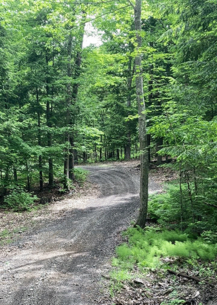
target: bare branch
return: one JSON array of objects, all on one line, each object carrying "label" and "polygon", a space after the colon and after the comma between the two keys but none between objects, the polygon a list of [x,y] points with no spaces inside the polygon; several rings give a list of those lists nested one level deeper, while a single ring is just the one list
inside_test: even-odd
[{"label": "bare branch", "polygon": [[199,282],[202,280],[200,278],[193,276],[188,275],[180,272],[176,272],[172,270],[167,270],[169,274],[170,273],[178,276],[186,277],[184,278],[192,279],[197,282]]}]

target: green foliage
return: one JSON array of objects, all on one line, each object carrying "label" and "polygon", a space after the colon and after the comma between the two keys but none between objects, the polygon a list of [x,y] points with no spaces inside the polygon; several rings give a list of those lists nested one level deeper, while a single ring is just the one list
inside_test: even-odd
[{"label": "green foliage", "polygon": [[0,239],[4,238],[10,234],[10,232],[6,229],[1,232],[0,233]]},{"label": "green foliage", "polygon": [[[177,305],[186,303],[186,301],[185,300],[181,300],[177,298],[174,298],[176,299],[164,301],[160,304],[163,305]],[[176,295],[175,297],[177,297]]]},{"label": "green foliage", "polygon": [[23,189],[21,188],[15,188],[13,189],[12,189],[9,195],[5,196],[4,201],[7,205],[7,206],[15,211],[22,211],[27,210],[27,211],[31,210],[31,206],[33,205],[34,201],[38,199],[38,197],[34,195],[34,196]]},{"label": "green foliage", "polygon": [[[202,277],[205,278],[214,276],[217,269],[215,260],[217,256],[217,244],[212,244],[204,242],[204,239],[200,238],[195,240],[189,239],[188,235],[179,231],[169,230],[161,230],[160,227],[147,227],[145,231],[140,228],[131,228],[126,231],[122,234],[128,239],[128,243],[123,244],[116,248],[116,257],[112,259],[113,270],[111,274],[112,281],[111,284],[111,292],[113,295],[115,291],[121,288],[124,281],[129,280],[135,277],[141,277],[145,276],[146,272],[150,272],[150,269],[160,274],[168,269],[174,268],[174,269],[178,268],[180,260],[183,268],[189,267],[192,269]],[[165,304],[182,304],[183,302],[175,290],[173,290]],[[171,261],[173,261],[172,266]]]},{"label": "green foliage", "polygon": [[201,235],[201,236],[204,240],[206,243],[212,243],[210,244],[214,243],[217,243],[217,232],[214,232],[210,230],[208,231],[204,231]]},{"label": "green foliage", "polygon": [[117,259],[116,257],[113,261],[113,265],[118,266],[124,269],[130,270],[135,263],[140,267],[156,268],[162,266],[163,264],[161,260],[162,257],[177,257],[185,259],[196,259],[200,258],[201,260],[208,261],[214,260],[217,255],[217,245],[205,243],[203,239],[200,239],[193,241],[189,239],[187,234],[184,234],[179,231],[172,231],[164,230],[161,232],[157,232],[151,229],[143,230],[134,228],[130,228],[123,234],[128,237],[128,244],[124,244],[116,248]]},{"label": "green foliage", "polygon": [[[205,204],[204,201],[212,202],[212,197],[214,201],[215,191],[209,192],[210,185],[205,181],[203,181],[203,185],[198,183],[197,194],[195,194],[194,187],[195,187],[193,183],[182,183],[182,189],[180,194],[180,185],[174,183],[166,186],[163,193],[151,196],[149,204],[149,213],[150,217],[155,219],[162,225],[168,228],[179,229],[184,230],[193,236],[204,234],[205,237],[215,242],[217,228],[216,224],[217,214],[216,208],[210,207]],[[207,197],[206,199],[198,195],[198,193],[204,191]],[[211,235],[207,235],[209,231]],[[207,185],[207,188],[203,187]],[[205,230],[207,233],[203,233]]]},{"label": "green foliage", "polygon": [[81,185],[83,185],[87,178],[87,176],[89,172],[86,170],[85,169],[76,167],[74,170],[75,180]]}]

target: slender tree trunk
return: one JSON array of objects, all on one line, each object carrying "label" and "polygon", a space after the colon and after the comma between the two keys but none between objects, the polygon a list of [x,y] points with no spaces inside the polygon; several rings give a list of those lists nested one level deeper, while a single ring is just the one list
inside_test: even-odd
[{"label": "slender tree trunk", "polygon": [[70,32],[68,43],[68,61],[67,76],[74,79],[73,86],[69,83],[67,86],[67,124],[72,128],[68,135],[69,150],[67,156],[68,159],[66,163],[67,165],[67,177],[72,180],[75,180],[74,173],[74,130],[73,132],[75,121],[75,113],[72,114],[71,106],[75,106],[77,98],[78,93],[79,83],[78,79],[81,73],[82,47],[83,43],[84,31],[86,17],[86,13],[83,11],[80,27],[80,35],[78,39],[77,50],[74,66],[74,73],[72,73],[72,67],[71,63],[72,59],[73,35]]},{"label": "slender tree trunk", "polygon": [[8,194],[7,193],[7,187],[6,186],[8,185],[9,175],[9,166],[7,166],[5,173],[4,181],[3,194],[4,195]]},{"label": "slender tree trunk", "polygon": [[188,173],[186,171],[185,175],[187,184],[188,190],[189,199],[191,207],[192,217],[193,222],[195,222],[195,219],[194,206],[193,196],[190,183],[190,178]]},{"label": "slender tree trunk", "polygon": [[[46,82],[46,88],[47,100],[48,98],[46,105],[46,114],[47,124],[48,128],[51,128],[51,122],[52,110],[50,98],[50,94],[49,81],[47,77]],[[49,187],[52,188],[53,186],[54,181],[53,172],[53,160],[51,156],[50,155],[48,159],[49,169]],[[48,147],[51,147],[52,145],[52,135],[50,131],[48,131],[47,136],[47,143]],[[47,68],[48,70],[49,61],[48,56],[46,56],[46,60]]]},{"label": "slender tree trunk", "polygon": [[180,168],[180,175],[179,173],[180,177],[179,181],[180,193],[180,219],[181,231],[183,231],[183,216],[184,212],[183,203],[183,197],[182,182],[182,172]]},{"label": "slender tree trunk", "polygon": [[149,133],[147,136],[148,153],[148,158],[149,164],[151,161],[151,146],[150,148],[151,142],[151,136]]},{"label": "slender tree trunk", "polygon": [[87,159],[86,152],[83,152],[83,162],[86,163]]},{"label": "slender tree trunk", "polygon": [[139,215],[136,224],[143,228],[145,227],[146,223],[148,203],[148,172],[149,168],[148,151],[147,139],[146,124],[146,119],[145,110],[146,110],[144,97],[143,86],[142,66],[141,53],[142,42],[141,31],[141,6],[142,0],[136,0],[134,11],[135,17],[136,42],[137,46],[137,54],[135,60],[136,85],[136,94],[138,107],[139,121],[139,131],[140,153],[141,168],[140,177],[140,206]]},{"label": "slender tree trunk", "polygon": [[[39,97],[38,88],[36,88],[36,94],[38,110],[37,114],[38,116],[38,144],[40,147],[42,143],[41,142],[41,121],[39,105]],[[40,191],[43,191],[43,180],[42,163],[42,157],[40,154],[39,159],[39,179]]]},{"label": "slender tree trunk", "polygon": [[[53,186],[54,181],[53,174],[53,161],[50,155],[48,160],[49,166],[49,187],[52,188]],[[48,100],[47,105],[47,126],[50,127],[51,127],[50,120],[51,113],[50,112],[50,103]],[[52,136],[50,132],[48,132],[47,136],[48,140],[47,138],[48,143],[48,147],[51,147],[52,145]]]},{"label": "slender tree trunk", "polygon": [[69,178],[70,180],[74,180],[75,179],[74,172],[74,148],[73,150],[74,144],[74,138],[72,134],[70,134],[69,139],[70,146],[69,153]]},{"label": "slender tree trunk", "polygon": [[136,159],[138,159],[138,154],[137,156],[138,151],[138,147],[136,142],[135,147]]},{"label": "slender tree trunk", "polygon": [[158,154],[158,151],[162,148],[163,144],[163,138],[158,138],[157,141],[156,146],[157,150],[156,148],[157,152],[157,163],[158,165],[162,164],[162,156]]},{"label": "slender tree trunk", "polygon": [[15,167],[13,171],[14,171],[14,180],[16,184],[18,180],[17,173],[17,169]]},{"label": "slender tree trunk", "polygon": [[102,161],[102,147],[100,147],[100,155],[99,160]]},{"label": "slender tree trunk", "polygon": [[130,130],[127,135],[127,143],[125,147],[125,160],[130,160],[131,156],[131,135]]},{"label": "slender tree trunk", "polygon": [[[71,111],[72,97],[72,86],[70,82],[70,78],[72,78],[72,67],[71,63],[72,59],[72,33],[69,34],[68,43],[68,51],[67,49],[68,55],[68,61],[67,70],[68,82],[66,90],[67,92],[67,102],[66,100],[67,106],[67,112],[66,117],[67,125],[72,128],[72,115]],[[65,153],[64,170],[65,180],[71,179],[72,181],[73,177],[74,162],[73,157],[73,144],[74,140],[73,139],[73,135],[72,131],[71,131],[66,134],[66,140],[68,143],[68,148],[66,154]],[[66,182],[66,189],[68,189],[68,185]]]},{"label": "slender tree trunk", "polygon": [[[99,160],[102,161],[102,146],[100,148],[99,156]],[[101,146],[102,144],[103,146],[103,138],[101,134],[100,139]]]},{"label": "slender tree trunk", "polygon": [[27,189],[30,193],[31,189],[31,185],[29,171],[28,160],[26,163],[27,178]]},{"label": "slender tree trunk", "polygon": [[117,160],[121,159],[120,158],[119,148],[118,150],[117,148]]},{"label": "slender tree trunk", "polygon": [[74,163],[77,164],[78,164],[78,153],[76,149],[73,151],[74,159]]},{"label": "slender tree trunk", "polygon": [[[131,63],[132,59],[130,58],[128,65],[128,71],[129,75],[127,85],[128,96],[127,103],[127,107],[130,108],[131,106],[131,96],[132,84],[131,67]],[[127,124],[127,130],[128,128],[127,137],[127,143],[125,147],[125,158],[126,160],[130,160],[131,156],[131,138],[130,125],[130,121],[128,121]]]}]

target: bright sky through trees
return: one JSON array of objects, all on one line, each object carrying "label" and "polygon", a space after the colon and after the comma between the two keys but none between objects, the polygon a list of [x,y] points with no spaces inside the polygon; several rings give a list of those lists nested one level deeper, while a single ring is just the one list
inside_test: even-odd
[{"label": "bright sky through trees", "polygon": [[90,45],[99,46],[102,44],[101,38],[99,32],[92,26],[91,21],[89,22],[87,22],[85,26],[85,32],[83,44],[83,48],[90,46]]}]

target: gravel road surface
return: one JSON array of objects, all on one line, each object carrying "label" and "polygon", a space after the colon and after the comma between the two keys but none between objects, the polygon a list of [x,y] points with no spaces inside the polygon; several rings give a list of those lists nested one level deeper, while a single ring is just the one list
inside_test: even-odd
[{"label": "gravel road surface", "polygon": [[[64,202],[55,203],[61,210],[61,205],[68,206],[58,219],[49,220],[39,227],[25,234],[18,240],[7,248],[7,255],[0,255],[0,305],[79,305],[108,304],[103,299],[103,284],[102,275],[109,272],[111,258],[114,254],[114,250],[118,240],[119,232],[127,227],[131,220],[135,218],[138,212],[139,200],[138,196],[139,188],[139,176],[134,168],[125,166],[88,166],[84,168],[90,171],[89,178],[91,182],[98,185],[100,190],[99,196],[77,200],[69,199]],[[150,178],[150,192],[158,191],[161,187]]]}]

